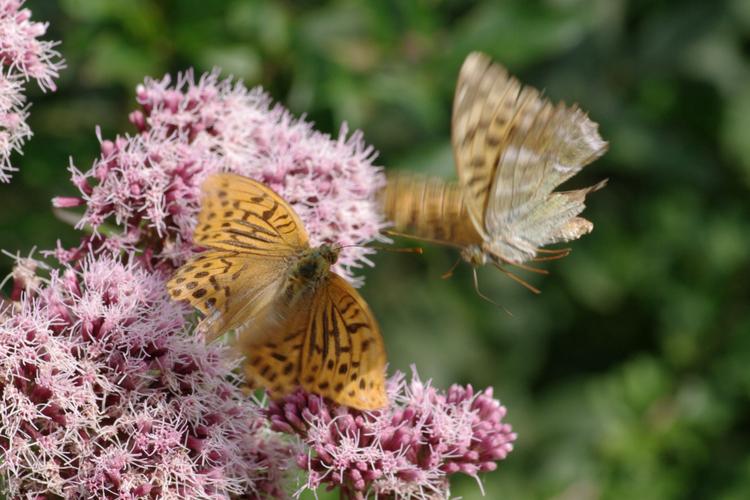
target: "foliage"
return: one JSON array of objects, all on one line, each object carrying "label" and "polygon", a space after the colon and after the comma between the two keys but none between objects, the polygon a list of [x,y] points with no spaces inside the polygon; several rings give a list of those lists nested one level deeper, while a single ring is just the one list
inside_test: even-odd
[{"label": "foliage", "polygon": [[[456,258],[450,250],[428,247],[424,256],[380,253],[362,291],[381,321],[393,368],[404,370],[413,362],[440,387],[456,380],[496,388],[519,436],[513,455],[484,481],[488,498],[746,498],[750,492],[750,437],[746,431],[750,389],[750,288],[750,205],[750,94],[746,85],[750,71],[750,9],[744,0],[717,2],[612,0],[348,2],[198,1],[39,0],[26,2],[36,18],[50,20],[49,39],[59,39],[68,64],[55,94],[42,94],[29,85],[28,98],[34,104],[28,122],[35,134],[14,162],[21,168],[10,185],[1,185],[0,248],[25,252],[35,245],[50,249],[60,237],[69,246],[77,242],[75,232],[50,214],[50,197],[76,194],[67,181],[68,154],[83,169],[100,154],[93,126],[100,123],[104,138],[129,129],[127,114],[133,107],[133,89],[143,78],[195,67],[198,74],[217,65],[252,84],[259,83],[298,114],[306,113],[320,131],[335,134],[345,120],[380,151],[379,164],[453,176],[449,137],[450,104],[458,66],[469,50],[485,50],[526,82],[545,89],[552,98],[579,102],[600,125],[611,151],[572,183],[577,188],[609,176],[609,187],[591,196],[585,214],[596,226],[592,234],[574,244],[572,256],[545,266],[551,275],[528,278],[544,292],[537,297],[490,269],[480,273],[481,288],[513,312],[512,318],[477,298],[464,267],[448,282],[438,278]],[[454,484],[453,493],[470,499],[479,492],[470,480]],[[11,260],[1,262],[3,275],[10,271]]]}]

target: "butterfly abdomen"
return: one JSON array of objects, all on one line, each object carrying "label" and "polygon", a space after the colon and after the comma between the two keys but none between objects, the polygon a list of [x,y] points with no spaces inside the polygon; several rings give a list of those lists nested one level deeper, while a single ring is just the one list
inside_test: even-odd
[{"label": "butterfly abdomen", "polygon": [[381,204],[387,219],[394,223],[392,231],[424,239],[446,243],[461,247],[473,244],[479,244],[483,241],[472,225],[460,187],[456,183],[447,182],[439,178],[405,173],[388,173],[386,187],[381,194]]}]

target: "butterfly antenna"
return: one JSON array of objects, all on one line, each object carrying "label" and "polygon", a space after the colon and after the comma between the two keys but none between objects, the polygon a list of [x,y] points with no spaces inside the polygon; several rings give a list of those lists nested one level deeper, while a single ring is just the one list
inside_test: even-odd
[{"label": "butterfly antenna", "polygon": [[447,271],[441,275],[442,280],[443,279],[447,279],[451,277],[462,259],[460,255],[455,262],[448,271]]},{"label": "butterfly antenna", "polygon": [[381,250],[399,253],[406,253],[423,254],[423,249],[420,247],[402,247],[396,248],[381,246],[370,246],[370,248],[375,248]]},{"label": "butterfly antenna", "polygon": [[499,308],[501,308],[510,316],[514,315],[504,306],[494,301],[480,291],[478,281],[478,276],[477,269],[475,266],[473,269],[473,280],[474,288],[476,292],[481,298]]},{"label": "butterfly antenna", "polygon": [[423,249],[420,247],[391,247],[380,245],[363,245],[353,244],[351,245],[341,245],[336,248],[340,249],[352,247],[370,248],[374,249],[399,253],[408,253],[423,254]]}]

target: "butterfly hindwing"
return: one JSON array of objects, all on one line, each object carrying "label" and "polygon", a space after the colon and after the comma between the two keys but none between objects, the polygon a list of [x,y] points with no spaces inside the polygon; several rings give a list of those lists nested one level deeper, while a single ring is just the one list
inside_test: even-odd
[{"label": "butterfly hindwing", "polygon": [[595,124],[576,108],[569,108],[561,104],[556,107],[541,97],[528,94],[526,98],[534,101],[519,110],[519,124],[509,136],[498,166],[485,214],[485,230],[495,249],[508,262],[523,262],[534,257],[539,247],[559,241],[573,239],[590,230],[592,226],[576,222],[572,224],[580,230],[570,232],[572,219],[584,209],[584,197],[592,188],[565,193],[551,193],[557,186],[577,173],[587,164],[606,150],[606,144],[598,135]]},{"label": "butterfly hindwing", "polygon": [[238,348],[245,356],[244,370],[247,382],[252,387],[265,387],[273,399],[286,395],[299,386],[302,347],[306,336],[310,305],[308,300],[306,304],[301,304],[300,314],[289,316],[288,320],[277,326],[272,334],[267,335],[263,341],[259,343],[252,342],[251,338],[240,336],[237,341]]},{"label": "butterfly hindwing", "polygon": [[370,309],[358,293],[341,276],[331,273],[328,282],[316,292],[311,309],[307,332],[302,351],[300,382],[305,389],[327,397],[340,404],[366,410],[379,409],[387,404],[385,384],[386,352],[379,328]]},{"label": "butterfly hindwing", "polygon": [[517,223],[518,231],[524,233],[529,241],[535,242],[536,246],[569,241],[577,239],[593,230],[593,224],[585,218],[576,216],[583,211],[586,195],[603,187],[607,181],[603,181],[593,186],[577,190],[551,193],[544,203],[537,204],[534,209],[523,219]]}]

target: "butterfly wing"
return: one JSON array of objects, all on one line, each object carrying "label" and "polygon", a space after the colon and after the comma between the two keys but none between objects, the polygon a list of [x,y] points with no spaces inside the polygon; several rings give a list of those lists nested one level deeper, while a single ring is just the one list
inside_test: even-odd
[{"label": "butterfly wing", "polygon": [[252,388],[261,387],[265,388],[273,399],[277,399],[295,390],[301,384],[299,383],[302,355],[302,348],[307,334],[312,304],[314,297],[310,291],[298,301],[295,314],[290,315],[282,322],[271,327],[271,333],[259,341],[249,336],[242,336],[237,339],[236,347],[245,355],[244,371],[247,384]]},{"label": "butterfly wing", "polygon": [[172,297],[178,300],[187,300],[206,315],[200,325],[210,340],[230,330],[235,330],[238,336],[247,337],[258,343],[288,313],[278,299],[283,290],[288,272],[288,257],[309,248],[307,235],[299,218],[289,205],[268,187],[251,179],[228,173],[210,175],[201,186],[201,205],[194,237],[196,243],[209,249],[180,268],[167,285]]},{"label": "butterfly wing", "polygon": [[201,206],[193,239],[198,245],[215,249],[267,256],[284,256],[309,246],[307,234],[300,219],[287,202],[265,185],[251,179],[231,173],[222,173],[209,176],[201,186],[202,195]]},{"label": "butterfly wing", "polygon": [[601,187],[604,183],[588,188],[566,192],[552,193],[554,189],[604,153],[607,145],[598,134],[596,125],[578,107],[566,107],[563,103],[555,106],[532,91],[523,90],[521,101],[529,103],[520,106],[515,119],[517,124],[507,138],[507,144],[499,159],[486,210],[484,224],[492,252],[511,262],[523,262],[534,257],[539,247],[555,242],[575,239],[593,229],[591,223],[577,216],[584,208],[585,194]]},{"label": "butterfly wing", "polygon": [[298,300],[295,314],[277,328],[276,332],[260,343],[239,339],[238,344],[246,359],[245,368],[246,379],[251,387],[266,387],[273,398],[282,397],[301,385],[307,391],[329,398],[339,404],[365,410],[375,410],[388,404],[385,388],[385,371],[386,357],[383,341],[371,311],[351,285],[331,272],[330,279],[316,290],[309,290]]},{"label": "butterfly wing", "polygon": [[585,198],[587,194],[602,188],[606,185],[606,180],[586,188],[571,191],[551,193],[544,202],[536,204],[526,217],[521,219],[515,224],[516,230],[519,234],[524,234],[527,241],[531,243],[535,250],[544,245],[575,240],[593,231],[593,225],[589,220],[578,216],[585,207]]},{"label": "butterfly wing", "polygon": [[199,326],[211,340],[230,330],[235,330],[238,335],[258,339],[265,336],[269,324],[277,320],[278,308],[275,303],[284,283],[286,265],[281,258],[234,252],[210,250],[199,255],[177,270],[167,284],[167,288],[173,300],[186,300],[205,315]]},{"label": "butterfly wing", "polygon": [[463,199],[461,186],[439,178],[399,172],[388,172],[387,183],[380,196],[380,202],[387,219],[393,222],[392,233],[405,235],[424,240],[461,248],[473,244],[480,244],[482,240],[471,222],[467,207]]},{"label": "butterfly wing", "polygon": [[364,410],[372,410],[384,407],[388,403],[385,386],[386,352],[379,328],[371,311],[357,291],[342,278],[331,272],[329,280],[316,291],[311,305],[305,340],[301,353],[300,383],[306,390],[327,397],[340,404]]},{"label": "butterfly wing", "polygon": [[480,53],[471,53],[466,59],[460,71],[453,103],[452,126],[452,140],[455,163],[460,184],[464,191],[464,198],[472,221],[480,234],[484,234],[484,215],[490,189],[501,153],[505,147],[507,135],[514,125],[514,117],[518,108],[521,85],[517,80],[509,76],[506,70],[497,64],[493,64],[490,58]]}]

